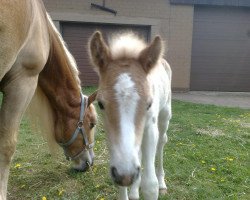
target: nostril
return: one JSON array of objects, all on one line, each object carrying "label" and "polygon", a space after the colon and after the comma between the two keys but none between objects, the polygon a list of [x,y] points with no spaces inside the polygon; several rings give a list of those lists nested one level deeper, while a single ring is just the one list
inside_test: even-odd
[{"label": "nostril", "polygon": [[117,176],[118,178],[118,173],[116,168],[115,167],[111,167],[111,173],[112,177],[116,178]]},{"label": "nostril", "polygon": [[92,160],[91,166],[95,165],[94,164],[94,157]]},{"label": "nostril", "polygon": [[138,167],[137,168],[137,173],[140,173],[140,169],[142,168]]}]

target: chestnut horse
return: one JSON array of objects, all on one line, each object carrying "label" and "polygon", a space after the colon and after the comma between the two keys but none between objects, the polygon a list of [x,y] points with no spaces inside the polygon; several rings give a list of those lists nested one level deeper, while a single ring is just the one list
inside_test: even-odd
[{"label": "chestnut horse", "polygon": [[32,120],[40,123],[41,131],[44,131],[50,143],[56,142],[64,148],[65,155],[73,160],[73,168],[80,170],[85,170],[88,164],[92,165],[94,155],[92,147],[94,143],[94,127],[96,123],[96,111],[91,103],[94,99],[94,95],[89,98],[81,94],[81,86],[75,61],[67,49],[60,35],[54,26],[52,21],[46,12],[42,0],[30,0],[14,1],[4,0],[0,2],[0,90],[3,94],[3,99],[0,111],[0,200],[5,200],[7,192],[7,185],[11,160],[16,148],[17,134],[22,116],[29,104],[31,105],[29,111],[34,113],[31,118]]},{"label": "chestnut horse", "polygon": [[[119,33],[110,38],[108,46],[103,38],[101,33],[97,31],[91,37],[89,43],[89,52],[92,63],[99,76],[99,87],[96,99],[97,99],[100,109],[104,112],[104,122],[107,134],[107,138],[110,154],[110,168],[111,176],[115,183],[120,186],[119,199],[125,200],[129,199],[139,199],[139,194],[138,190],[141,185],[143,195],[146,200],[157,200],[159,192],[166,193],[167,189],[164,178],[163,159],[163,148],[168,139],[166,134],[171,116],[171,69],[167,62],[162,58],[163,52],[163,48],[162,39],[158,36],[148,45],[136,35],[132,33]],[[126,187],[132,185],[129,196],[128,196]],[[155,168],[155,157],[158,159],[156,170]],[[142,171],[142,177],[140,176]]]}]

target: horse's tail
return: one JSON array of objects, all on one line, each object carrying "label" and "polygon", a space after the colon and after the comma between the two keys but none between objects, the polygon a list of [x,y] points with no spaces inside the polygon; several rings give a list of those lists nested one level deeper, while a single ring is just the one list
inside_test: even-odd
[{"label": "horse's tail", "polygon": [[46,141],[47,141],[49,149],[50,149],[51,153],[57,153],[58,149],[59,149],[55,139],[55,134],[54,128],[55,130],[54,123],[54,113],[48,100],[46,96],[43,92],[38,86],[32,99],[27,110],[25,115],[28,120],[29,123],[33,132],[41,134]]}]

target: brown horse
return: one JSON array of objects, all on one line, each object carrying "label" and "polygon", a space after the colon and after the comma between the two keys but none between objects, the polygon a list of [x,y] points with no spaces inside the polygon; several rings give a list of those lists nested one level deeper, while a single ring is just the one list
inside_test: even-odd
[{"label": "brown horse", "polygon": [[87,163],[91,165],[93,162],[94,127],[96,123],[96,113],[94,108],[91,104],[95,97],[94,95],[88,98],[81,93],[80,81],[78,77],[78,72],[76,64],[72,56],[66,48],[61,36],[56,29],[47,13],[41,0],[28,0],[16,1],[2,0],[0,3],[0,90],[3,94],[3,99],[0,111],[0,200],[6,200],[7,185],[11,160],[16,148],[17,134],[22,116],[30,103],[30,113],[35,113],[31,117],[33,121],[38,121],[41,125],[41,130],[48,136],[49,144],[54,141],[62,146],[67,157],[72,159],[75,169],[84,170],[87,168]]}]

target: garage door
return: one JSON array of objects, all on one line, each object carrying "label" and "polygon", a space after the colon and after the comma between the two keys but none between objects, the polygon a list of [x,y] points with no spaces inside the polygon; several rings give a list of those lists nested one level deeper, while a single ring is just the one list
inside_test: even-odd
[{"label": "garage door", "polygon": [[194,10],[193,44],[192,49],[191,78],[190,90],[223,91],[241,91],[250,92],[250,8],[228,7],[213,7],[197,6]]},{"label": "garage door", "polygon": [[73,55],[78,65],[80,72],[80,77],[83,86],[90,86],[98,84],[98,78],[95,72],[93,71],[89,61],[87,47],[88,40],[89,38],[95,30],[101,30],[105,38],[111,34],[118,31],[123,31],[132,30],[137,33],[147,41],[150,33],[150,27],[146,26],[132,26],[112,25],[108,25],[77,23],[62,23],[62,34],[64,39],[67,44],[70,51]]}]

